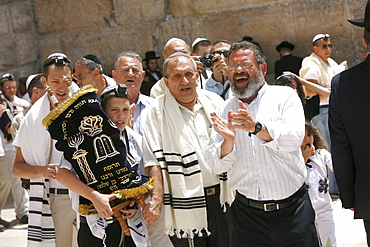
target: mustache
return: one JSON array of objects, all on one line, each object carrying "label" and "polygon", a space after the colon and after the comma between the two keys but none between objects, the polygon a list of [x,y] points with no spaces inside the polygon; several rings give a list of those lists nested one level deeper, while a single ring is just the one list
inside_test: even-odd
[{"label": "mustache", "polygon": [[236,73],[235,72],[234,77],[245,77],[249,78],[249,74],[243,71],[244,72]]}]

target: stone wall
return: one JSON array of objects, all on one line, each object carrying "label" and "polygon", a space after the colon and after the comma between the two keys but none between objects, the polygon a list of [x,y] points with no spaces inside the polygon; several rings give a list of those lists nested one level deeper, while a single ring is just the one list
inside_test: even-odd
[{"label": "stone wall", "polygon": [[362,29],[349,24],[346,20],[350,18],[363,18],[366,0],[267,0],[263,1],[253,0],[204,0],[200,1],[188,0],[83,0],[76,1],[68,0],[0,0],[0,24],[0,73],[13,72],[17,77],[40,71],[42,62],[52,52],[64,52],[74,61],[81,56],[91,53],[100,57],[105,73],[110,74],[117,54],[126,50],[133,50],[143,56],[147,50],[157,50],[161,55],[165,42],[172,37],[180,37],[190,44],[198,37],[206,37],[213,42],[223,38],[233,42],[239,40],[244,36],[251,36],[261,44],[267,56],[269,82],[273,81],[274,63],[280,57],[274,47],[285,39],[297,45],[294,54],[303,57],[310,54],[312,37],[318,33],[327,33],[331,35],[333,46],[332,56],[338,63],[346,59],[351,66],[364,59],[366,51],[361,42]]}]

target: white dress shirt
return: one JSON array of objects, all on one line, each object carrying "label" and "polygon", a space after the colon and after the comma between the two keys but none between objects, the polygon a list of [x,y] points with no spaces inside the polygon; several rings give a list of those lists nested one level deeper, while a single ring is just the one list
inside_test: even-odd
[{"label": "white dress shirt", "polygon": [[[233,151],[227,155],[222,159],[220,159],[220,153],[223,137],[213,129],[210,143],[205,152],[206,161],[216,174],[227,171],[230,188],[234,191],[236,190],[248,198],[256,200],[277,200],[284,199],[295,193],[303,184],[305,180],[307,171],[303,159],[300,148],[305,133],[304,116],[302,105],[296,92],[288,87],[271,86],[266,84],[259,91],[257,97],[249,105],[245,104],[248,110],[252,116],[266,127],[273,140],[269,142],[264,141],[254,135],[249,136],[249,133],[243,130],[236,130],[236,136]],[[227,120],[227,115],[230,110],[236,112],[239,108],[238,104],[239,100],[234,97],[225,102],[224,108],[219,109],[221,117]]]}]

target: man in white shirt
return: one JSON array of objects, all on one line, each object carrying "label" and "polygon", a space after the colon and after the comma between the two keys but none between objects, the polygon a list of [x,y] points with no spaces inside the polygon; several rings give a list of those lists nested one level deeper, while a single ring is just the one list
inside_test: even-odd
[{"label": "man in white shirt", "polygon": [[301,103],[296,93],[288,87],[281,87],[269,86],[264,80],[267,70],[264,52],[251,42],[241,41],[232,45],[229,51],[229,60],[228,65],[231,88],[235,96],[226,102],[219,114],[213,113],[212,118],[214,129],[211,136],[210,145],[205,151],[206,161],[215,173],[227,172],[230,189],[236,193],[236,198],[229,210],[231,224],[231,246],[302,246],[311,247],[318,246],[317,236],[314,224],[315,215],[304,182],[307,174],[301,153],[300,148],[304,135],[304,115]]},{"label": "man in white shirt", "polygon": [[167,90],[164,94],[156,98],[151,107],[147,111],[147,117],[144,124],[144,158],[145,166],[149,167],[150,175],[156,178],[157,182],[152,193],[151,200],[143,211],[144,218],[150,225],[157,221],[162,209],[164,217],[166,231],[169,235],[174,246],[198,246],[221,247],[228,246],[228,233],[226,224],[225,215],[221,208],[221,201],[220,191],[228,191],[224,186],[223,177],[212,172],[204,159],[204,149],[208,144],[211,128],[210,115],[223,101],[220,97],[211,92],[197,88],[197,80],[199,76],[197,72],[195,61],[187,54],[177,52],[167,58],[164,64],[164,80]]},{"label": "man in white shirt", "polygon": [[68,189],[61,184],[56,179],[57,170],[56,167],[61,161],[62,153],[55,148],[55,141],[51,139],[50,135],[42,124],[44,118],[57,103],[61,103],[69,97],[69,89],[64,81],[65,77],[72,80],[72,67],[71,62],[64,53],[53,53],[44,61],[43,68],[42,84],[50,90],[46,94],[36,101],[23,120],[13,144],[18,147],[16,153],[13,170],[14,175],[25,178],[30,178],[30,208],[28,232],[28,244],[34,246],[49,244],[58,246],[77,246],[77,235],[74,227],[76,220],[76,212],[72,209],[72,205]]}]

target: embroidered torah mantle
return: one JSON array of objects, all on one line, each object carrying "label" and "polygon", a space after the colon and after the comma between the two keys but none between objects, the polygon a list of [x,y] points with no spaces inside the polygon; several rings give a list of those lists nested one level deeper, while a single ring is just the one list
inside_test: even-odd
[{"label": "embroidered torah mantle", "polygon": [[[47,129],[53,139],[57,140],[56,148],[64,153],[64,158],[71,163],[80,180],[98,192],[105,194],[117,194],[118,198],[123,199],[130,198],[147,192],[153,188],[154,180],[140,175],[131,165],[126,156],[126,151],[124,143],[121,138],[119,130],[100,107],[100,102],[94,89],[91,85],[87,85],[79,90],[66,100],[53,109],[43,120],[43,124]],[[85,198],[81,197],[80,204],[91,205],[91,202]]]}]

